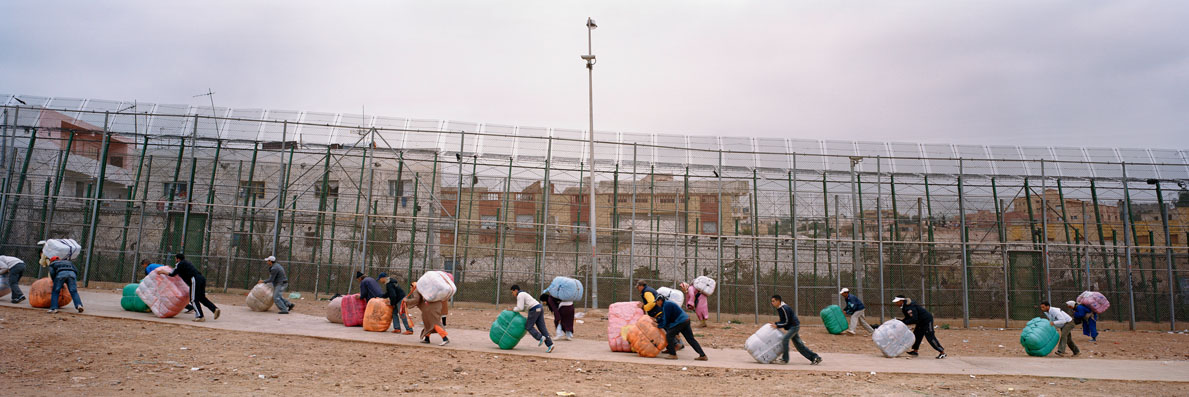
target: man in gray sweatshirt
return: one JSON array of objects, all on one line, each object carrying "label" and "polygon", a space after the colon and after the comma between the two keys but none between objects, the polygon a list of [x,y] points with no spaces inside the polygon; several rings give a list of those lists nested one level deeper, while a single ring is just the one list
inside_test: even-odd
[{"label": "man in gray sweatshirt", "polygon": [[270,256],[264,259],[266,263],[270,266],[269,270],[270,276],[268,279],[258,281],[258,283],[268,283],[272,285],[274,289],[273,300],[279,311],[279,314],[288,314],[296,305],[284,299],[284,292],[287,287],[288,282],[285,270],[281,265],[276,262],[275,256]]}]

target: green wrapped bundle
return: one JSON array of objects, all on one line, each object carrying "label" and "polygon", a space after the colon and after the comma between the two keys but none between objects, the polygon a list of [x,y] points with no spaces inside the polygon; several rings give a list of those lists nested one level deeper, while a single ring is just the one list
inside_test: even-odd
[{"label": "green wrapped bundle", "polygon": [[527,331],[525,327],[527,319],[514,311],[503,310],[492,325],[489,334],[491,341],[498,345],[500,349],[513,349],[525,335]]},{"label": "green wrapped bundle", "polygon": [[1024,347],[1027,354],[1033,356],[1045,357],[1056,347],[1060,339],[1059,333],[1050,323],[1047,319],[1038,317],[1029,321],[1022,331],[1020,338],[1020,344]]},{"label": "green wrapped bundle", "polygon": [[848,329],[848,321],[842,309],[837,305],[830,305],[820,312],[821,319],[827,330],[831,334],[840,334]]},{"label": "green wrapped bundle", "polygon": [[137,294],[136,291],[139,285],[138,283],[133,283],[125,286],[122,290],[121,306],[125,311],[140,312],[150,312],[150,309]]}]

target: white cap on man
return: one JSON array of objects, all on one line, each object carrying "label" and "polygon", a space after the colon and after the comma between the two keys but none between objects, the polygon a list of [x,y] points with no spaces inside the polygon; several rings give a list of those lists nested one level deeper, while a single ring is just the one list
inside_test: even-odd
[{"label": "white cap on man", "polygon": [[895,297],[892,302],[894,303],[907,300],[903,297]]},{"label": "white cap on man", "polygon": [[276,257],[274,256],[269,256],[263,260],[270,262],[276,262]]},{"label": "white cap on man", "polygon": [[849,292],[849,288],[842,288],[839,293],[840,295]]}]

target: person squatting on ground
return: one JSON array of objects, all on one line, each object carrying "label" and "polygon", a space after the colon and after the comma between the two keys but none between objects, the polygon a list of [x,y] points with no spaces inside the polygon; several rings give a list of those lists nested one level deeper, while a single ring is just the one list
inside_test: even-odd
[{"label": "person squatting on ground", "polygon": [[658,322],[658,327],[665,330],[667,343],[665,359],[677,359],[676,350],[676,338],[678,334],[682,335],[689,344],[699,355],[695,360],[702,361],[706,361],[707,357],[699,344],[695,338],[690,324],[690,320],[680,304],[676,302],[669,301],[663,297],[659,297],[658,303],[662,308],[662,312]]},{"label": "person squatting on ground", "polygon": [[288,281],[286,273],[284,269],[276,260],[275,256],[270,256],[264,259],[265,263],[269,265],[269,271],[270,275],[268,279],[258,281],[258,283],[268,283],[272,285],[274,289],[273,296],[274,303],[277,307],[280,314],[288,314],[296,305],[284,299],[284,292],[288,285]]},{"label": "person squatting on ground", "polygon": [[0,275],[7,275],[7,283],[11,291],[11,303],[15,304],[23,301],[27,299],[23,293],[19,286],[19,282],[26,268],[25,263],[18,258],[10,256],[0,256]]},{"label": "person squatting on ground", "polygon": [[1098,332],[1096,324],[1098,316],[1090,307],[1082,304],[1078,304],[1074,301],[1067,301],[1066,304],[1071,310],[1074,310],[1073,320],[1074,324],[1081,324],[1084,335],[1091,337],[1091,342],[1096,342]]},{"label": "person squatting on ground", "polygon": [[442,337],[441,347],[447,345],[449,341],[446,331],[439,322],[442,318],[440,311],[443,305],[438,302],[430,302],[426,301],[416,287],[416,283],[413,283],[411,290],[405,300],[406,306],[415,306],[420,310],[424,328],[421,333],[422,343],[430,344],[430,335],[436,333]]},{"label": "person squatting on ground", "polygon": [[932,348],[939,352],[937,359],[944,359],[947,355],[940,343],[936,338],[933,326],[933,316],[921,306],[903,295],[897,295],[892,302],[899,305],[905,317],[902,321],[906,324],[916,324],[913,331],[915,340],[911,350],[907,353],[913,356],[917,356],[922,339],[926,339]]},{"label": "person squatting on ground", "polygon": [[690,284],[682,282],[680,285],[681,290],[686,293],[687,299],[685,303],[686,308],[693,311],[700,322],[700,327],[704,328],[708,327],[707,322],[709,316],[708,305],[708,298],[699,290],[695,288]]},{"label": "person squatting on ground", "polygon": [[1062,310],[1051,306],[1048,301],[1043,301],[1039,306],[1041,310],[1050,321],[1050,324],[1059,331],[1060,337],[1055,354],[1059,356],[1064,356],[1067,344],[1073,356],[1077,356],[1081,352],[1072,339],[1071,335],[1071,331],[1074,325],[1073,318]]},{"label": "person squatting on ground", "polygon": [[525,327],[532,337],[538,341],[538,346],[545,344],[547,348],[547,353],[552,352],[554,344],[549,334],[543,315],[543,307],[539,302],[526,292],[520,290],[519,285],[512,285],[510,289],[516,298],[517,305],[511,310],[517,312],[527,312],[527,321]]},{"label": "person squatting on ground", "polygon": [[572,301],[562,301],[553,296],[548,293],[544,293],[539,296],[539,300],[544,302],[546,306],[548,306],[554,317],[555,334],[560,337],[563,337],[567,340],[572,340],[573,336],[575,313]]},{"label": "person squatting on ground", "polygon": [[206,287],[206,279],[190,262],[186,260],[184,254],[179,253],[175,255],[175,269],[168,275],[172,277],[176,276],[181,278],[186,285],[190,287],[190,306],[196,309],[194,321],[199,322],[205,321],[202,305],[208,308],[214,313],[214,319],[218,319],[221,313],[219,308],[206,297],[205,289]]},{"label": "person squatting on ground", "polygon": [[51,307],[47,313],[57,313],[59,308],[59,298],[61,289],[65,283],[76,309],[80,313],[85,311],[78,293],[76,283],[77,275],[77,271],[72,262],[66,259],[61,259],[56,256],[51,258],[50,269],[50,276],[53,281],[51,295]]},{"label": "person squatting on ground", "polygon": [[406,295],[405,291],[399,286],[399,282],[395,279],[383,272],[379,274],[379,282],[385,285],[386,291],[385,295],[389,300],[395,312],[394,318],[392,322],[393,328],[393,333],[401,333],[401,325],[403,324],[405,330],[404,334],[409,335],[413,334],[413,328],[410,326],[404,302]]},{"label": "person squatting on ground", "polygon": [[873,327],[865,320],[865,307],[862,301],[856,296],[850,293],[848,288],[843,288],[840,292],[846,303],[844,311],[850,318],[848,331],[845,331],[851,335],[856,335],[855,330],[857,325],[861,324],[864,329],[871,335],[874,331]]},{"label": "person squatting on ground", "polygon": [[772,295],[770,303],[776,310],[779,320],[777,323],[767,325],[784,330],[782,341],[782,357],[773,363],[784,364],[789,361],[789,342],[792,341],[797,351],[813,365],[821,364],[822,358],[805,346],[799,335],[799,320],[793,308],[784,303],[780,295]]}]

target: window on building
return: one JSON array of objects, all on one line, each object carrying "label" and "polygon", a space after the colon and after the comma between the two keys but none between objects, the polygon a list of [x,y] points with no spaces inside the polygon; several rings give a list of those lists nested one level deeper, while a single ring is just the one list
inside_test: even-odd
[{"label": "window on building", "polygon": [[173,182],[167,182],[163,183],[163,195],[168,198],[172,191],[174,198],[184,197],[187,193],[187,189],[188,185],[187,182],[177,181]]},{"label": "window on building", "polygon": [[74,184],[75,197],[80,198],[85,198],[87,194],[87,190],[89,183],[86,181],[76,181]]},{"label": "window on building", "polygon": [[239,183],[239,190],[238,197],[241,198],[255,197],[257,199],[263,199],[265,190],[265,181],[251,181],[241,180]]},{"label": "window on building", "polygon": [[412,181],[408,180],[388,180],[388,195],[392,197],[403,197],[413,189]]},{"label": "window on building", "polygon": [[520,193],[517,198],[518,201],[534,201],[535,199],[535,194],[527,193]]},{"label": "window on building", "polygon": [[499,197],[499,193],[485,193],[480,196],[480,200],[487,201],[497,201],[501,198]]},{"label": "window on building", "polygon": [[648,203],[648,198],[646,197],[637,197],[636,202],[637,203]]},{"label": "window on building", "polygon": [[535,218],[534,215],[516,215],[516,221],[519,227],[532,227],[535,222]]},{"label": "window on building", "polygon": [[485,215],[481,217],[481,230],[491,230],[496,228],[498,221],[497,216],[493,215]]},{"label": "window on building", "polygon": [[718,227],[717,222],[704,222],[701,224],[702,228],[702,233],[707,234],[718,234]]},{"label": "window on building", "polygon": [[[326,184],[327,189],[326,193],[326,197],[338,197],[339,193],[339,181],[335,180],[328,180]],[[323,186],[320,182],[315,185],[315,191],[318,198],[323,196],[322,188]]]}]

